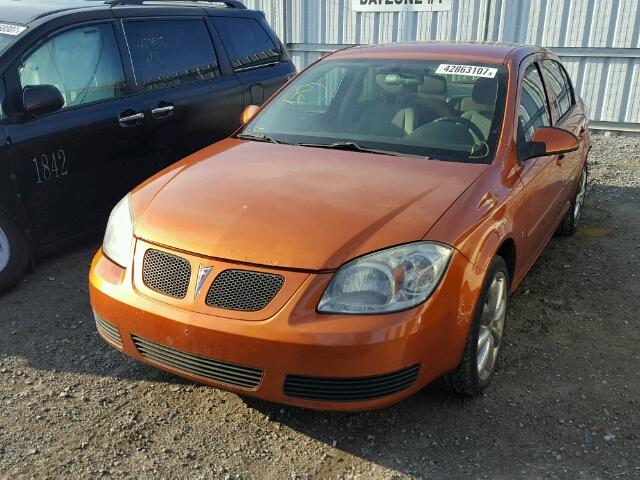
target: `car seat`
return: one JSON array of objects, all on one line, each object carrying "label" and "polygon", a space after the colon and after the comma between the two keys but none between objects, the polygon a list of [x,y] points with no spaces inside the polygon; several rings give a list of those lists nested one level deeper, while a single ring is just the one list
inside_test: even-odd
[{"label": "car seat", "polygon": [[414,100],[418,125],[423,125],[439,118],[453,117],[457,115],[453,108],[448,105],[446,101],[447,83],[445,77],[437,75],[424,75],[422,84],[418,86],[418,91]]},{"label": "car seat", "polygon": [[495,108],[497,92],[497,80],[494,78],[479,78],[474,85],[471,98],[464,99],[461,104],[461,109],[463,112],[462,117],[469,120],[478,127],[485,137],[479,140],[487,141],[493,120]]},{"label": "car seat", "polygon": [[415,127],[415,115],[414,108],[408,104],[408,100],[417,90],[418,80],[413,78],[405,78],[393,73],[381,73],[376,75],[375,82],[376,94],[373,101],[365,106],[356,125],[356,131],[363,134],[383,136],[402,137],[411,134]]}]

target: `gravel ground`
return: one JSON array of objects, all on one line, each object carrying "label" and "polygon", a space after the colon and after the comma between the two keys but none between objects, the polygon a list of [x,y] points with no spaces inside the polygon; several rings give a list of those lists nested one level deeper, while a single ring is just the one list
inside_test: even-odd
[{"label": "gravel ground", "polygon": [[640,324],[640,139],[596,136],[591,157],[590,190],[581,228],[574,238],[554,238],[514,296],[508,320],[506,348],[494,383],[480,399],[462,399],[431,386],[409,399],[385,410],[354,414],[316,412],[267,403],[191,383],[140,364],[107,347],[96,334],[88,303],[87,272],[97,241],[43,262],[20,286],[0,299],[0,406],[0,477],[73,477],[313,478],[324,477],[359,478],[640,478]]}]

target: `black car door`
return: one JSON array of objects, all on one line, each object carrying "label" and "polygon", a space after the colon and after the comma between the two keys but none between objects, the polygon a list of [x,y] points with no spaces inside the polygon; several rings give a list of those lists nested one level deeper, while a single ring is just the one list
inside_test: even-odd
[{"label": "black car door", "polygon": [[117,24],[112,21],[102,21],[57,30],[43,38],[22,55],[19,61],[7,74],[7,83],[11,85],[12,94],[21,98],[23,87],[38,85],[52,85],[60,89],[65,104],[59,111],[41,116],[16,115],[16,121],[6,126],[14,146],[18,187],[33,224],[37,243],[44,246],[105,223],[110,210],[129,189],[140,181],[149,169],[148,138],[141,110],[132,107],[122,62],[122,52],[116,36]]},{"label": "black car door", "polygon": [[[0,213],[6,215],[15,220],[21,220],[18,224],[24,224],[24,212],[20,210],[18,200],[15,189],[14,164],[13,150],[8,132],[6,127],[8,120],[4,107],[6,99],[6,92],[3,81],[0,77]],[[0,271],[2,271],[2,252],[0,251]],[[0,238],[0,250],[3,246]],[[26,230],[28,225],[22,225]]]},{"label": "black car door", "polygon": [[227,16],[212,17],[213,23],[223,42],[231,61],[233,70],[244,87],[244,98],[245,106],[251,104],[260,105],[272,95],[295,74],[295,68],[289,60],[284,48],[263,18],[258,19],[242,17]]},{"label": "black car door", "polygon": [[138,90],[143,98],[145,113],[149,117],[151,142],[158,168],[167,166],[184,157],[229,135],[238,127],[243,106],[243,96],[242,87],[237,79],[220,61],[214,45],[212,33],[204,17],[199,16],[159,17],[150,19],[128,18],[123,21],[124,30],[130,50]]}]

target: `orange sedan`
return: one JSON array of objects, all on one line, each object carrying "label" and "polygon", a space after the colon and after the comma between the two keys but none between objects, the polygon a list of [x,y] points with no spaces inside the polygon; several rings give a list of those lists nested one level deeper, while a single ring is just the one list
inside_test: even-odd
[{"label": "orange sedan", "polygon": [[585,110],[558,58],[544,49],[503,45],[439,44],[376,45],[349,49],[324,57],[296,77],[261,108],[247,107],[244,126],[236,134],[171,166],[131,192],[113,209],[102,249],[96,254],[90,273],[90,294],[98,330],[110,345],[143,362],[199,382],[272,401],[320,409],[360,410],[386,406],[410,395],[438,377],[452,390],[469,395],[481,393],[490,383],[502,345],[508,299],[554,233],[573,234],[579,221],[586,190],[586,157],[591,144]]}]

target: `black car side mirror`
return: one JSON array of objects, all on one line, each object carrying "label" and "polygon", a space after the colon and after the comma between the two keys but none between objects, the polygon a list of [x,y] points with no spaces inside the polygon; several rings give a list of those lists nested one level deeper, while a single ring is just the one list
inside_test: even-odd
[{"label": "black car side mirror", "polygon": [[30,114],[37,116],[55,112],[61,109],[64,105],[65,101],[59,89],[51,85],[35,85],[23,87],[23,102],[24,112]]}]

